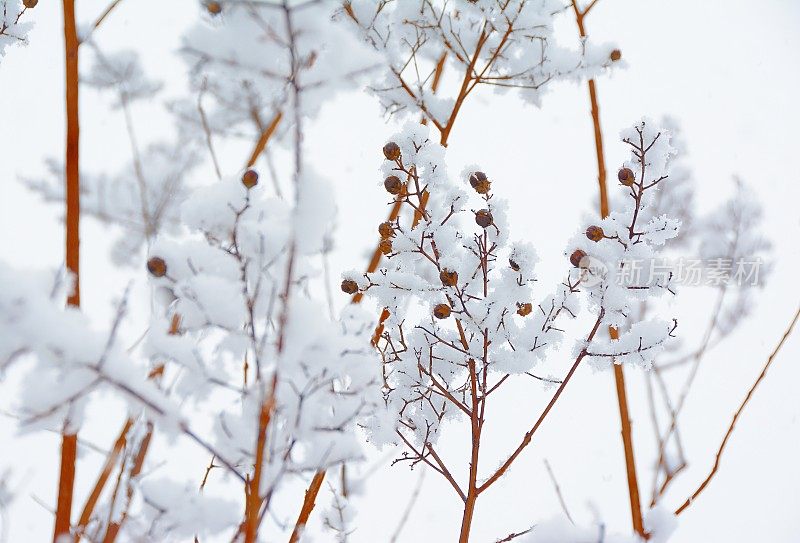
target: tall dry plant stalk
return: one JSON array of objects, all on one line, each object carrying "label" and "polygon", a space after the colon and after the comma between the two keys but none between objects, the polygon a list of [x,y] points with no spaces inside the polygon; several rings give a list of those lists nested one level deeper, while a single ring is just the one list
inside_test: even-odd
[{"label": "tall dry plant stalk", "polygon": [[[66,189],[66,267],[72,275],[73,287],[67,301],[69,306],[80,307],[80,194],[79,161],[79,47],[75,15],[75,0],[63,0],[65,57],[66,143],[65,169]],[[64,537],[69,537],[71,532],[71,516],[78,446],[77,428],[71,428],[67,419],[62,435],[60,470],[53,540],[57,543]]]},{"label": "tall dry plant stalk", "polygon": [[[618,407],[621,424],[621,432],[624,454],[632,523],[634,531],[643,536],[645,535],[633,444],[632,430],[624,372],[621,364],[614,364],[614,376]],[[603,140],[595,79],[589,79],[587,83],[590,101],[598,172],[599,208],[601,218],[607,217],[609,213],[609,208]],[[579,8],[576,0],[570,0],[573,10],[581,39],[587,38],[584,20],[598,0],[593,0],[583,9]],[[615,340],[619,338],[618,330],[610,326],[608,330],[611,338]],[[615,51],[611,54],[616,58],[620,58],[619,52]]]}]

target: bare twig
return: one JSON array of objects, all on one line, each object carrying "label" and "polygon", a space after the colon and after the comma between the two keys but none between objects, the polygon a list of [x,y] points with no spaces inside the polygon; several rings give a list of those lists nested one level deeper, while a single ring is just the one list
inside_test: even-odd
[{"label": "bare twig", "polygon": [[107,7],[98,17],[91,26],[91,29],[88,36],[84,37],[82,41],[87,41],[91,34],[100,27],[100,26],[114,9],[120,4],[122,0],[113,0]]},{"label": "bare twig", "polygon": [[692,494],[684,503],[675,510],[675,515],[679,515],[690,506],[693,502],[705,489],[716,474],[720,465],[721,457],[730,438],[737,422],[744,409],[752,397],[757,387],[765,377],[768,370],[774,359],[793,330],[796,323],[800,317],[800,307],[793,318],[777,345],[768,358],[761,372],[751,387],[734,415],[723,439],[715,456],[715,461],[709,474]]},{"label": "bare twig", "polygon": [[[571,368],[539,417],[532,427],[524,436],[521,442],[515,450],[501,466],[496,470],[494,474],[478,487],[478,492],[482,492],[488,488],[501,477],[509,468],[514,461],[530,443],[533,436],[547,416],[568,384],[582,360],[587,354],[585,348],[577,357]],[[603,316],[602,311],[587,338],[587,344],[591,342],[595,335],[601,323]]]},{"label": "bare twig", "polygon": [[565,501],[561,492],[560,487],[558,483],[554,473],[547,459],[544,459],[543,461],[547,471],[555,490],[558,499],[563,511],[570,522],[574,525],[574,521],[570,514]]},{"label": "bare twig", "polygon": [[390,539],[390,543],[396,543],[402,531],[405,526],[418,499],[422,488],[427,471],[423,468],[421,472],[416,485],[410,497],[407,505]]}]

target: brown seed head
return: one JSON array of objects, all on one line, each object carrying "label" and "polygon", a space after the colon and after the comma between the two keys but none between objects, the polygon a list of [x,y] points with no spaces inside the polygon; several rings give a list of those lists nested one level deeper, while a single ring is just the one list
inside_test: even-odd
[{"label": "brown seed head", "polygon": [[402,181],[396,176],[390,176],[385,179],[384,184],[385,189],[391,194],[396,195],[400,193],[402,189],[403,185]]},{"label": "brown seed head", "polygon": [[355,281],[348,279],[342,281],[341,286],[341,290],[345,293],[351,295],[356,293],[359,289],[358,285]]},{"label": "brown seed head", "polygon": [[38,0],[23,0],[23,4],[25,8],[31,9],[35,7],[38,3]]},{"label": "brown seed head", "polygon": [[509,259],[509,266],[510,266],[512,270],[517,272],[520,271],[520,267],[519,264],[512,259]]},{"label": "brown seed head", "polygon": [[222,6],[220,2],[211,0],[206,2],[206,8],[207,12],[213,16],[219,15],[222,11]]},{"label": "brown seed head", "polygon": [[443,269],[440,273],[440,279],[443,285],[446,286],[451,287],[456,285],[458,280],[458,276],[457,272],[446,269]]},{"label": "brown seed head", "polygon": [[635,176],[633,172],[630,168],[623,168],[618,171],[618,179],[620,183],[626,186],[632,186],[635,180]]},{"label": "brown seed head", "polygon": [[477,171],[470,175],[469,182],[473,189],[480,194],[486,194],[490,191],[491,183],[484,172]]},{"label": "brown seed head", "polygon": [[242,175],[242,183],[248,190],[253,188],[258,184],[259,176],[257,172],[253,169],[249,169]]},{"label": "brown seed head", "polygon": [[380,250],[382,254],[387,255],[391,253],[392,251],[392,244],[391,240],[387,239],[384,239],[380,241],[379,246],[379,250]]},{"label": "brown seed head", "polygon": [[517,303],[517,314],[523,317],[527,316],[531,313],[533,308],[531,303]]},{"label": "brown seed head", "polygon": [[166,263],[162,258],[158,257],[151,257],[147,262],[147,268],[150,274],[156,277],[160,278],[165,276],[167,272],[167,267]]},{"label": "brown seed head", "polygon": [[401,155],[401,151],[399,146],[394,142],[388,142],[383,148],[383,153],[386,159],[392,161],[399,159]]},{"label": "brown seed head", "polygon": [[594,242],[598,242],[604,238],[604,232],[601,227],[593,225],[588,227],[585,233],[588,239]]},{"label": "brown seed head", "polygon": [[571,264],[575,267],[581,267],[583,259],[588,255],[583,251],[578,249],[571,254],[569,258]]},{"label": "brown seed head", "polygon": [[437,319],[445,319],[449,317],[451,313],[451,309],[449,305],[445,304],[438,304],[434,307],[433,314]]},{"label": "brown seed head", "polygon": [[610,59],[612,62],[616,62],[620,60],[622,58],[622,54],[620,50],[618,49],[614,49],[610,54]]},{"label": "brown seed head", "polygon": [[394,229],[391,222],[384,222],[379,225],[378,230],[381,239],[387,239],[395,235]]},{"label": "brown seed head", "polygon": [[493,218],[491,213],[488,209],[484,209],[478,211],[475,215],[475,220],[477,224],[483,228],[487,228],[493,224]]}]

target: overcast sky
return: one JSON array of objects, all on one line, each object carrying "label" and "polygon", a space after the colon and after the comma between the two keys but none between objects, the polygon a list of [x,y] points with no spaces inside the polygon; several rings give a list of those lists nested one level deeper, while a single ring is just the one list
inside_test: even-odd
[{"label": "overcast sky", "polygon": [[[672,116],[682,122],[700,210],[709,210],[730,194],[734,174],[752,186],[765,209],[764,233],[774,244],[775,268],[750,318],[704,361],[682,421],[690,464],[664,500],[670,507],[681,503],[707,473],[730,418],[800,303],[797,274],[800,261],[800,188],[797,90],[800,86],[800,2],[793,0],[601,0],[586,23],[591,37],[618,43],[628,67],[598,81],[609,169],[613,172],[628,152],[617,140],[618,131],[643,116]],[[491,175],[497,195],[510,201],[513,237],[531,240],[540,252],[542,281],[556,279],[566,242],[596,202],[596,167],[586,86],[554,86],[539,110],[523,105],[515,96],[477,92],[458,119],[448,150],[449,171],[457,174],[465,164],[478,163]],[[547,423],[511,473],[479,501],[474,528],[475,542],[491,541],[561,511],[541,460],[549,458],[574,517],[590,521],[593,506],[613,530],[628,530],[627,492],[612,375],[582,368]],[[736,429],[716,480],[682,518],[675,543],[770,541],[776,543],[800,542],[800,436],[798,396],[800,337],[790,338]],[[31,15],[36,24],[27,47],[10,49],[0,68],[0,255],[18,267],[53,268],[63,262],[62,210],[28,193],[18,178],[42,175],[44,157],[63,155],[63,52],[60,1],[42,0]],[[362,266],[376,226],[385,217],[385,194],[379,187],[380,148],[396,127],[384,120],[374,99],[359,91],[335,97],[310,128],[307,143],[312,161],[335,182],[340,206],[332,274]],[[124,0],[96,36],[108,51],[132,48],[140,52],[147,73],[165,82],[164,97],[178,96],[185,87],[185,67],[175,54],[183,29],[198,17],[194,0]],[[11,541],[42,541],[49,537],[50,515],[32,497],[52,505],[56,470],[57,436],[14,438],[12,421],[0,418],[0,470],[12,468],[21,492],[10,513]],[[110,99],[88,90],[82,94],[82,169],[93,172],[115,171],[130,158],[121,112],[110,110]],[[398,519],[418,478],[405,465],[385,466],[368,480],[353,542],[383,541]],[[109,234],[89,219],[83,225],[82,261],[84,309],[100,326],[108,320],[112,300],[140,270],[114,269],[107,262]],[[485,466],[492,467],[514,445],[550,395],[521,382],[510,398],[492,409]],[[460,505],[448,485],[429,472],[421,497],[401,541],[450,541],[460,518]],[[643,493],[649,495],[654,444],[646,418],[644,381],[637,371],[627,370]],[[682,335],[690,345],[707,319],[711,295],[690,289],[678,304]],[[136,106],[135,121],[144,143],[170,136],[171,119],[159,102]],[[236,172],[248,149],[231,146],[220,154],[224,171]],[[202,472],[206,456],[195,449],[178,468],[189,477]],[[78,1],[80,20],[89,22],[106,6],[102,0]],[[88,438],[105,447],[120,424],[121,414]],[[468,433],[454,427],[445,441],[455,456]],[[88,452],[77,469],[95,474],[100,456]],[[574,36],[574,21],[567,16],[559,27],[560,36]],[[212,181],[214,170],[203,168],[196,175]],[[296,500],[279,513],[292,518]],[[373,452],[369,462],[377,462],[385,453]]]}]

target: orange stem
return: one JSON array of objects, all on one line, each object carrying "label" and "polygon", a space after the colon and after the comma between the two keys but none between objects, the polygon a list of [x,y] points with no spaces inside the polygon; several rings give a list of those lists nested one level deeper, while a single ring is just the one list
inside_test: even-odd
[{"label": "orange stem", "polygon": [[[127,442],[127,434],[133,424],[133,419],[128,418],[125,422],[112,449],[109,453],[103,467],[82,511],[76,531],[75,543],[79,543],[82,534],[89,522],[102,492],[119,457]],[[176,335],[179,331],[181,318],[179,314],[175,313],[172,318],[169,330],[169,335]],[[148,379],[155,379],[163,375],[164,365],[159,363],[148,375]],[[152,431],[150,430],[144,440],[149,443]],[[140,452],[148,447],[142,446]],[[142,455],[142,464],[145,459]]]},{"label": "orange stem", "polygon": [[274,395],[277,382],[277,374],[274,374],[272,382],[272,386],[269,397],[262,404],[260,414],[256,448],[254,474],[248,485],[247,491],[244,533],[244,543],[252,543],[256,541],[259,524],[259,511],[261,504],[260,489],[266,445],[267,430],[269,425],[274,404]]},{"label": "orange stem", "polygon": [[79,542],[82,534],[91,519],[91,515],[95,508],[104,487],[107,482],[120,455],[127,442],[127,434],[132,425],[133,420],[127,419],[112,449],[108,455],[98,478],[84,506],[76,528],[75,543]]},{"label": "orange stem", "polygon": [[[645,536],[633,447],[632,432],[623,370],[620,364],[614,364],[614,374],[621,424],[621,431],[626,467],[632,522],[633,527],[636,533]],[[601,215],[604,219],[609,214],[606,174],[602,134],[600,123],[596,84],[594,80],[589,80],[588,84],[594,133],[596,155],[598,168],[599,204]],[[584,17],[595,4],[593,1],[582,13],[578,8],[576,0],[572,0],[572,5],[581,38],[586,38],[586,33],[584,23]],[[618,339],[618,332],[614,327],[609,327],[609,332],[611,339]]]},{"label": "orange stem", "polygon": [[[133,487],[131,481],[137,477],[141,472],[153,433],[153,428],[151,424],[148,424],[148,430],[143,438],[139,448],[134,459],[134,464],[129,475],[126,492],[127,500],[125,509],[119,521],[110,523],[108,527],[102,543],[114,543],[128,515],[128,508],[133,495]],[[124,470],[124,464],[119,468]]]},{"label": "orange stem", "polygon": [[326,470],[322,469],[316,472],[305,494],[304,501],[293,531],[290,538],[289,543],[297,543],[308,520],[315,506],[315,501],[325,477]]},{"label": "orange stem", "polygon": [[252,167],[256,162],[261,153],[263,152],[268,142],[271,138],[282,118],[282,112],[278,111],[269,124],[262,132],[252,152],[247,164],[247,167]]},{"label": "orange stem", "polygon": [[[67,128],[65,160],[66,198],[66,267],[73,276],[74,286],[67,300],[69,306],[80,307],[79,256],[79,232],[80,210],[79,177],[78,52],[79,44],[75,19],[74,0],[63,0],[65,52],[65,92]],[[53,540],[56,541],[64,536],[69,537],[71,532],[71,515],[77,455],[77,434],[69,431],[69,421],[66,421],[62,439],[60,472]]]}]

